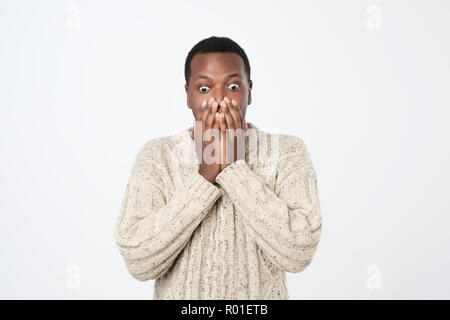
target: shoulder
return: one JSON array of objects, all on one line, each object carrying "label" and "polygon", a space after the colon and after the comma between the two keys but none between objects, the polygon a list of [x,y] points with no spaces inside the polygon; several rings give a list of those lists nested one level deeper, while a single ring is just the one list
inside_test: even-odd
[{"label": "shoulder", "polygon": [[279,159],[291,155],[296,156],[309,155],[308,150],[302,138],[298,136],[290,134],[280,133],[273,133],[258,129],[258,133],[261,141],[267,141],[274,156],[276,153]]},{"label": "shoulder", "polygon": [[312,167],[312,163],[309,151],[303,139],[300,137],[290,134],[281,134],[278,136],[279,142],[278,164],[279,170],[284,169],[294,170],[295,168],[299,168]]},{"label": "shoulder", "polygon": [[167,157],[172,151],[182,143],[183,132],[174,134],[161,137],[154,138],[146,141],[140,149],[136,157],[136,161],[141,161],[150,160],[156,162],[163,162],[168,161],[171,157]]},{"label": "shoulder", "polygon": [[300,177],[303,179],[311,179],[312,182],[315,178],[315,171],[308,148],[302,138],[298,136],[290,134],[275,134],[271,134],[271,138],[278,142],[278,157],[276,163],[276,180],[278,191],[280,187],[290,183],[297,183],[292,181]]},{"label": "shoulder", "polygon": [[183,132],[151,139],[146,141],[136,154],[134,165],[135,172],[146,172],[147,174],[150,172],[154,175],[164,175],[169,169],[171,161],[173,161],[173,152],[186,142],[183,139]]},{"label": "shoulder", "polygon": [[[274,168],[278,175],[282,171],[292,171],[296,168],[306,168],[312,166],[310,155],[307,147],[304,141],[301,137],[292,134],[269,131],[262,130],[258,128],[251,135],[258,137],[257,149],[264,148],[256,153],[260,154],[264,154],[262,168],[272,168],[264,172],[273,172]],[[260,160],[258,155],[258,161]]]},{"label": "shoulder", "polygon": [[279,156],[280,158],[288,156],[308,156],[309,154],[308,149],[303,139],[297,136],[289,134],[279,134]]}]

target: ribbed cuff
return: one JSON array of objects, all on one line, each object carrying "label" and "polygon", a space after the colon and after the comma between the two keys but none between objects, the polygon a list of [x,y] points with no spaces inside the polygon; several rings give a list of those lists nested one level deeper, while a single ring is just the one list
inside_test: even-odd
[{"label": "ribbed cuff", "polygon": [[241,184],[241,182],[246,181],[249,176],[253,176],[255,175],[251,170],[247,163],[246,163],[244,159],[239,159],[229,165],[219,173],[216,177],[215,181],[223,187],[227,193],[233,189],[235,184]]},{"label": "ribbed cuff", "polygon": [[201,174],[195,171],[187,178],[187,183],[186,190],[187,194],[188,194],[197,200],[202,202],[209,203],[217,199],[221,194],[220,188],[204,178]]}]

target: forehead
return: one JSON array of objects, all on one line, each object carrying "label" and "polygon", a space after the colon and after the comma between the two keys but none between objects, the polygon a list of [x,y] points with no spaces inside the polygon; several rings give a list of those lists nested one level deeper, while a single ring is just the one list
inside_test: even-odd
[{"label": "forehead", "polygon": [[204,53],[196,54],[191,61],[191,78],[195,80],[199,75],[207,75],[211,77],[222,77],[224,73],[240,73],[243,78],[245,75],[245,66],[243,61],[241,57],[235,53],[222,52],[218,53]]}]

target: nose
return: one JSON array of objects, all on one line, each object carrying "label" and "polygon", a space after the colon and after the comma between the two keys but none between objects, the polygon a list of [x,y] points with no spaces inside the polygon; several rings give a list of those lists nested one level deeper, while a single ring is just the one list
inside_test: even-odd
[{"label": "nose", "polygon": [[215,100],[219,103],[223,100],[226,95],[226,88],[223,87],[223,86],[219,86],[215,88],[213,94]]},{"label": "nose", "polygon": [[215,95],[214,94],[214,98],[218,104],[218,108],[217,111],[220,112],[221,108],[220,103],[223,99],[224,98],[224,94],[221,92],[220,92]]},{"label": "nose", "polygon": [[214,99],[219,103],[220,106],[220,102],[223,100],[224,96],[222,95],[217,95],[215,97],[214,95]]}]

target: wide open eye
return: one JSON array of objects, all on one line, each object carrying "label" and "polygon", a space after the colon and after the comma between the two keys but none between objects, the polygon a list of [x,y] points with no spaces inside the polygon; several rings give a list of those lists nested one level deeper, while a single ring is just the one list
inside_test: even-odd
[{"label": "wide open eye", "polygon": [[202,86],[201,86],[198,88],[200,92],[205,93],[207,93],[209,91],[209,87],[204,85]]},{"label": "wide open eye", "polygon": [[237,83],[231,83],[229,86],[229,88],[233,88],[230,90],[234,91],[238,89],[239,88],[239,84]]}]

